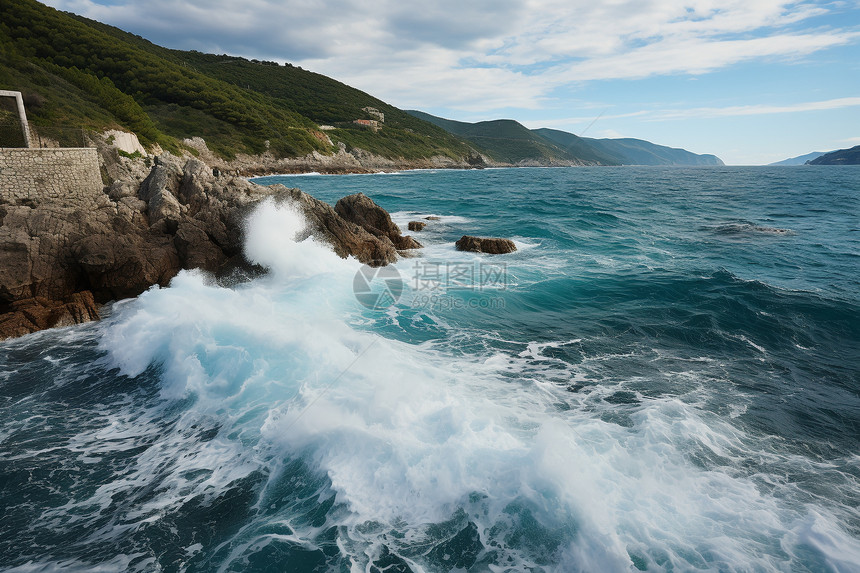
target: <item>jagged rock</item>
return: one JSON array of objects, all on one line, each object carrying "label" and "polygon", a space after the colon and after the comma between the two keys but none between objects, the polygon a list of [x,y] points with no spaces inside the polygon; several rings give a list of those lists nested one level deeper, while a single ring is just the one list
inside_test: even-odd
[{"label": "jagged rock", "polygon": [[0,243],[2,247],[0,251],[0,301],[10,302],[15,300],[32,296],[32,292],[30,288],[32,273],[32,261],[30,253],[38,239],[30,236],[22,229],[11,228],[4,225],[0,230]]},{"label": "jagged rock", "polygon": [[137,181],[123,180],[112,182],[108,189],[108,195],[112,200],[117,201],[123,198],[136,196],[140,185]]},{"label": "jagged rock", "polygon": [[178,196],[182,203],[188,206],[189,210],[192,214],[197,212],[207,204],[207,199],[212,191],[215,179],[210,168],[204,163],[196,159],[189,159],[184,167],[183,172],[182,182],[179,188]]},{"label": "jagged rock", "polygon": [[408,231],[418,232],[422,231],[425,227],[426,223],[419,221],[410,221],[408,224]]},{"label": "jagged rock", "polygon": [[397,260],[397,253],[394,244],[386,237],[382,238],[370,232],[356,223],[348,220],[340,215],[329,205],[297,189],[288,189],[280,184],[271,187],[275,198],[285,197],[294,202],[304,215],[308,222],[308,227],[304,236],[300,236],[299,241],[311,235],[331,245],[336,253],[343,258],[353,255],[361,262],[373,266],[383,266]]},{"label": "jagged rock", "polygon": [[177,198],[183,175],[183,171],[176,159],[166,153],[157,158],[156,164],[141,185],[138,194],[141,200],[147,202],[150,226],[161,232],[175,232],[182,211],[181,206]]},{"label": "jagged rock", "polygon": [[512,240],[501,238],[482,238],[465,235],[456,242],[456,248],[461,251],[467,251],[491,254],[501,254],[510,253],[516,251],[516,247]]},{"label": "jagged rock", "polygon": [[217,270],[226,263],[228,258],[223,249],[213,242],[207,233],[206,228],[199,220],[187,219],[180,222],[174,241],[181,268],[198,268],[211,271]]},{"label": "jagged rock", "polygon": [[73,254],[97,300],[102,302],[136,296],[154,284],[165,285],[176,275],[181,268],[179,258],[171,237],[153,233],[148,235],[127,234],[123,235],[105,234],[90,236],[75,243],[71,248]]},{"label": "jagged rock", "polygon": [[339,257],[353,256],[363,263],[379,266],[396,261],[399,250],[421,246],[415,241],[402,235],[387,213],[368,198],[345,202],[371,229],[344,218],[329,205],[298,190],[279,185],[265,187],[225,174],[215,177],[210,167],[195,158],[184,162],[164,152],[144,178],[143,161],[131,165],[111,155],[111,172],[119,177],[113,183],[58,202],[49,197],[36,196],[31,204],[18,204],[0,195],[0,337],[17,336],[45,328],[68,325],[99,318],[96,303],[136,296],[154,284],[165,285],[183,268],[198,268],[220,274],[254,276],[262,271],[242,260],[243,224],[249,211],[263,198],[292,202],[303,212],[308,224],[304,234],[330,244]]},{"label": "jagged rock", "polygon": [[81,274],[74,261],[69,248],[71,244],[87,235],[111,232],[111,211],[104,209],[92,209],[92,204],[88,203],[77,209],[52,207],[48,205],[33,209],[22,206],[6,206],[7,213],[0,229],[0,313],[4,306],[15,301],[39,296],[54,300],[63,300],[77,290],[81,290]]},{"label": "jagged rock", "polygon": [[0,316],[0,339],[7,337],[20,336],[44,329],[74,325],[99,319],[99,314],[92,295],[89,291],[75,293],[65,301],[57,301],[40,297],[18,300],[11,304],[8,311]]},{"label": "jagged rock", "polygon": [[100,319],[98,307],[90,291],[83,291],[72,294],[70,301],[65,305],[73,319],[75,324],[79,324]]},{"label": "jagged rock", "polygon": [[358,193],[340,199],[335,206],[335,211],[343,218],[359,225],[372,234],[381,238],[386,238],[393,244],[396,249],[401,250],[421,248],[421,244],[410,236],[403,236],[397,226],[386,211],[362,193]]}]

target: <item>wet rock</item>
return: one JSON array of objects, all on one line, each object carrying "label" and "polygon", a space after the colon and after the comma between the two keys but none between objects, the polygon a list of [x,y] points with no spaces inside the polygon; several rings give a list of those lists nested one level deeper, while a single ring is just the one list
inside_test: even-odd
[{"label": "wet rock", "polygon": [[482,238],[465,235],[456,242],[456,248],[461,251],[467,251],[491,254],[504,254],[516,251],[516,247],[512,240],[501,238]]},{"label": "wet rock", "polygon": [[[297,189],[288,189],[280,184],[271,187],[275,199],[286,198],[294,203],[304,215],[308,223],[304,236],[300,236],[299,241],[311,235],[330,245],[338,255],[345,258],[351,255],[363,263],[373,266],[383,266],[397,260],[397,250],[394,243],[384,234],[380,235],[369,232],[367,228],[342,216],[329,205]],[[389,220],[388,213],[382,210]],[[336,204],[341,205],[343,199]]]},{"label": "wet rock", "polygon": [[383,239],[387,238],[397,250],[415,249],[423,247],[420,243],[411,237],[402,235],[399,228],[392,220],[388,212],[362,193],[358,193],[340,199],[335,206],[335,210],[342,218],[359,225],[371,234]]},{"label": "wet rock", "polygon": [[154,234],[104,234],[89,236],[75,243],[71,248],[75,260],[84,273],[86,281],[98,301],[104,302],[136,296],[151,286],[157,284],[164,286],[181,269],[178,255],[171,237]]},{"label": "wet rock", "polygon": [[[98,318],[97,303],[136,296],[154,284],[165,285],[182,269],[198,268],[223,276],[254,276],[262,270],[249,264],[242,255],[244,221],[252,209],[265,198],[293,203],[308,221],[304,233],[330,245],[340,257],[353,256],[363,263],[381,267],[398,259],[398,250],[421,247],[410,237],[403,237],[386,212],[365,196],[354,196],[338,204],[352,219],[341,216],[333,207],[296,189],[288,189],[281,185],[266,187],[221,172],[217,178],[207,164],[196,159],[181,160],[166,153],[159,156],[147,174],[136,165],[105,189],[100,186],[60,202],[49,196],[36,196],[32,204],[19,204],[0,193],[0,339],[25,334],[40,329],[73,324]],[[123,175],[123,161],[111,165],[118,177]]]},{"label": "wet rock", "polygon": [[98,308],[89,290],[72,294],[68,300],[60,301],[37,297],[16,301],[9,306],[6,313],[0,314],[0,339],[20,336],[48,328],[54,328],[75,325],[99,319]]},{"label": "wet rock", "polygon": [[408,224],[408,231],[419,232],[425,228],[426,224],[425,222],[417,221],[410,221]]}]

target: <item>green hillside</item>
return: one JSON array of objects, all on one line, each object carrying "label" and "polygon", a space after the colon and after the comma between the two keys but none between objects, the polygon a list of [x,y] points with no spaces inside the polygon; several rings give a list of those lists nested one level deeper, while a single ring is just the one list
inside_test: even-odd
[{"label": "green hillside", "polygon": [[570,162],[589,164],[617,164],[612,159],[600,156],[587,146],[559,144],[524,126],[513,120],[498,120],[473,123],[462,122],[441,118],[420,111],[408,110],[409,114],[438,126],[470,142],[483,153],[495,161],[514,164],[521,162],[559,163]]},{"label": "green hillside", "polygon": [[586,158],[604,165],[617,165],[623,163],[617,157],[602,153],[593,147],[584,139],[571,133],[559,130],[543,128],[533,130],[533,132],[551,141],[560,146],[569,153],[581,157]]},{"label": "green hillside", "polygon": [[838,150],[823,155],[807,162],[809,165],[856,165],[860,164],[860,145],[851,148]]},{"label": "green hillside", "polygon": [[470,123],[440,118],[423,112],[410,110],[409,114],[434,124],[471,143],[482,152],[496,161],[515,164],[529,162],[548,164],[569,162],[588,165],[724,165],[716,156],[695,154],[685,150],[667,147],[636,139],[602,139],[582,138],[568,132],[546,128],[530,130],[514,120],[499,120]]},{"label": "green hillside", "polygon": [[807,163],[824,155],[830,152],[811,152],[803,155],[790,158],[769,164],[771,166],[799,166]]},{"label": "green hillside", "polygon": [[[278,156],[301,156],[313,151],[328,153],[334,151],[317,128],[322,123],[333,124],[337,129],[325,132],[332,140],[392,158],[414,159],[436,155],[460,158],[470,155],[469,146],[437,127],[414,118],[365,93],[325,77],[286,65],[165,49],[118,29],[50,8],[32,0],[2,0],[0,10],[0,89],[19,90],[28,98],[28,117],[38,131],[84,128],[99,130],[118,126],[136,132],[145,145],[156,143],[167,149],[178,150],[178,138],[203,136],[210,148],[228,158],[236,152],[261,153],[268,148]],[[370,105],[385,113],[385,123],[378,133],[351,123],[356,119],[373,119],[361,110]]]},{"label": "green hillside", "polygon": [[696,154],[683,149],[666,147],[643,140],[629,138],[613,139],[603,139],[581,138],[598,152],[614,159],[619,163],[625,165],[659,165],[682,166],[720,166],[725,164],[717,157],[709,154]]}]

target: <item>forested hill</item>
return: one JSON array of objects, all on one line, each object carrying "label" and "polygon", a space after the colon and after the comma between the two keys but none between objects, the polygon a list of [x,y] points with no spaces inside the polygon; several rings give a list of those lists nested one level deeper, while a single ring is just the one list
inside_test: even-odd
[{"label": "forested hill", "polygon": [[856,165],[860,164],[860,145],[847,149],[842,149],[827,153],[807,162],[809,165]]},{"label": "forested hill", "polygon": [[614,158],[622,164],[627,165],[656,165],[679,166],[721,166],[725,164],[716,156],[711,154],[698,154],[679,148],[674,148],[656,144],[643,140],[631,138],[603,139],[583,138],[589,145],[599,152]]},{"label": "forested hill", "polygon": [[714,155],[700,155],[681,149],[668,147],[637,139],[601,139],[583,138],[569,132],[544,128],[530,130],[514,120],[495,120],[472,123],[456,121],[438,117],[420,111],[410,110],[410,114],[439,126],[457,136],[464,138],[494,160],[510,163],[527,163],[533,161],[551,164],[568,162],[583,165],[654,165],[687,166],[705,165],[716,166],[723,165],[722,161]]},{"label": "forested hill", "polygon": [[[119,127],[136,132],[144,144],[157,143],[167,149],[177,150],[183,137],[203,136],[210,148],[228,158],[237,152],[260,153],[268,149],[280,157],[301,156],[314,151],[330,153],[338,142],[391,158],[416,159],[440,155],[460,160],[471,155],[471,146],[438,127],[418,119],[363,92],[326,77],[288,65],[165,49],[119,29],[50,8],[33,0],[1,0],[0,15],[0,89],[21,90],[27,99],[29,120],[36,126],[69,126],[96,129]],[[378,116],[363,109],[374,108],[385,117],[378,132],[353,123],[356,119],[375,120]],[[335,128],[321,133],[320,124]]]},{"label": "forested hill", "polygon": [[613,158],[597,152],[573,134],[566,134],[567,138],[560,142],[546,137],[538,130],[530,130],[518,122],[508,119],[486,121],[473,123],[457,121],[438,117],[416,110],[408,110],[409,114],[434,124],[457,136],[465,139],[493,160],[512,164],[536,161],[542,163],[571,163],[589,165],[616,165],[621,163]]}]

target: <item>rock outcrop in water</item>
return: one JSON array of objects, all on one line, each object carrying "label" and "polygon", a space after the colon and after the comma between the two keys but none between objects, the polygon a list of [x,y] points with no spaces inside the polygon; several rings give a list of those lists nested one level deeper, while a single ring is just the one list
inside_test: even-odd
[{"label": "rock outcrop in water", "polygon": [[465,235],[455,243],[456,248],[461,251],[467,251],[491,254],[504,254],[516,251],[516,247],[512,240],[501,238],[482,238]]},{"label": "rock outcrop in water", "polygon": [[276,185],[266,188],[237,177],[216,176],[208,165],[196,159],[181,160],[168,154],[160,155],[147,173],[141,162],[127,161],[103,152],[102,162],[107,176],[117,180],[103,189],[95,189],[85,196],[58,199],[30,197],[24,203],[12,197],[0,197],[0,339],[48,328],[98,319],[98,303],[136,296],[153,285],[165,285],[182,269],[198,268],[215,273],[248,266],[242,255],[242,223],[254,205],[267,198],[294,203],[309,223],[300,239],[312,236],[329,244],[340,257],[354,256],[360,261],[377,267],[397,260],[397,249],[419,248],[418,242],[402,236],[385,211],[365,196],[346,198],[341,208],[349,217],[342,217],[329,205],[298,190]]},{"label": "rock outcrop in water", "polygon": [[392,220],[388,213],[369,198],[362,193],[358,193],[340,199],[335,206],[335,211],[346,220],[357,224],[384,242],[389,241],[398,250],[405,250],[421,248],[421,244],[410,236],[403,236],[399,228]]},{"label": "rock outcrop in water", "polygon": [[[288,189],[278,184],[269,188],[285,194],[300,208],[309,224],[302,239],[311,235],[329,244],[340,257],[354,256],[360,261],[371,266],[384,266],[397,260],[397,249],[388,236],[376,236],[370,229],[379,230],[361,225],[342,216],[329,205],[297,189]],[[365,196],[373,209],[377,210],[390,220],[387,212]],[[340,200],[337,205],[341,205]]]}]

